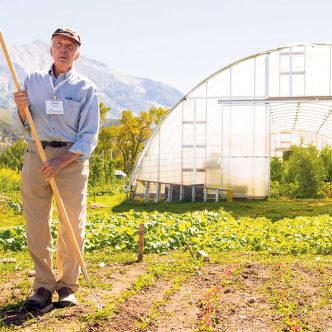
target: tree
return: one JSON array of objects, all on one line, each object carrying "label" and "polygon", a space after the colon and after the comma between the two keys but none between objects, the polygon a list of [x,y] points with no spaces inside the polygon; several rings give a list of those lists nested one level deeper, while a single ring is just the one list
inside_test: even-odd
[{"label": "tree", "polygon": [[111,109],[102,102],[99,103],[99,107],[100,119],[102,123],[106,118],[107,112]]},{"label": "tree", "polygon": [[282,161],[283,159],[283,161],[287,161],[290,157],[291,153],[291,150],[285,150],[287,151],[283,151]]},{"label": "tree", "polygon": [[271,158],[270,169],[270,177],[271,181],[278,181],[280,185],[283,181],[284,173],[284,166],[281,160],[277,157],[273,157]]},{"label": "tree", "polygon": [[323,195],[324,181],[326,177],[327,173],[324,167],[324,163],[320,157],[319,152],[315,146],[311,145],[309,147],[295,146],[291,146],[291,151],[289,159],[286,164],[286,169],[285,180],[288,182],[289,194],[294,197],[305,198],[318,198]]},{"label": "tree", "polygon": [[148,112],[142,112],[137,116],[133,115],[132,111],[129,110],[123,111],[122,116],[118,123],[101,130],[99,136],[99,143],[97,149],[97,153],[103,153],[116,161],[118,168],[123,169],[125,173],[130,174],[133,168],[135,162],[145,143],[150,137],[153,130],[158,124],[167,111],[165,108],[161,108],[151,107]]},{"label": "tree", "polygon": [[89,191],[92,191],[94,196],[94,203],[96,200],[96,195],[101,189],[101,187],[104,183],[105,175],[105,171],[103,165],[103,159],[99,156],[94,156],[90,158],[89,169],[89,180],[88,178]]},{"label": "tree", "polygon": [[0,165],[1,167],[5,167],[19,171],[22,168],[24,159],[24,153],[27,147],[27,143],[22,139],[19,139],[19,140],[15,142],[8,148],[3,152],[0,155]]},{"label": "tree", "polygon": [[330,182],[332,182],[332,148],[329,146],[325,146],[321,151],[320,156],[323,162],[325,168],[327,172],[327,177],[326,175],[325,181]]}]

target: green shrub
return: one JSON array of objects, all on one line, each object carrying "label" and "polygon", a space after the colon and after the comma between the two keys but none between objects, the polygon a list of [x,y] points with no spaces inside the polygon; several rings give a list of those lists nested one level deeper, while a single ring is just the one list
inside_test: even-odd
[{"label": "green shrub", "polygon": [[324,196],[323,190],[324,186],[324,180],[326,179],[327,173],[319,152],[315,146],[311,145],[309,147],[295,146],[291,146],[291,153],[289,159],[286,163],[286,172],[285,179],[292,190],[288,190],[292,198],[319,198]]},{"label": "green shrub", "polygon": [[270,186],[270,198],[272,199],[276,199],[280,198],[281,194],[281,187],[279,181],[272,181],[271,179]]},{"label": "green shrub", "polygon": [[332,197],[332,182],[325,182],[324,184],[323,193],[324,191],[324,196],[327,197]]},{"label": "green shrub", "polygon": [[0,168],[0,192],[7,194],[13,193],[15,192],[19,192],[21,188],[21,180],[20,173],[11,169],[5,168]]},{"label": "green shrub", "polygon": [[94,154],[90,159],[90,169],[88,185],[88,192],[93,195],[95,200],[96,195],[113,195],[119,192],[118,188],[119,188],[118,181],[114,175],[114,161],[108,158]]},{"label": "green shrub", "polygon": [[327,172],[326,181],[331,182],[332,180],[332,147],[328,146],[326,146],[321,150],[320,157],[324,164],[324,166]]},{"label": "green shrub", "polygon": [[277,181],[279,184],[283,183],[284,173],[284,165],[280,158],[276,157],[272,157],[271,159],[270,168],[270,175],[271,183],[273,180],[273,182]]},{"label": "green shrub", "polygon": [[17,170],[17,171],[22,169],[24,158],[24,153],[27,147],[27,143],[22,139],[20,139],[12,144],[12,145],[3,152],[0,155],[0,167],[11,168],[9,169]]}]

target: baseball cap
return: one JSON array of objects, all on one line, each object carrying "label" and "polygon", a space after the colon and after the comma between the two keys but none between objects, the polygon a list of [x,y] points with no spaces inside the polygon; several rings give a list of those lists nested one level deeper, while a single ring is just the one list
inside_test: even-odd
[{"label": "baseball cap", "polygon": [[60,28],[56,29],[52,35],[52,39],[55,35],[61,35],[66,36],[72,39],[80,45],[81,45],[81,41],[79,33],[71,28],[65,27],[64,28]]}]

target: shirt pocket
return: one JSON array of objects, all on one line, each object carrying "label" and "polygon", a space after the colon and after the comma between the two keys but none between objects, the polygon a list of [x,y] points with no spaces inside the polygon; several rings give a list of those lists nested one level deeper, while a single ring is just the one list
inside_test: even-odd
[{"label": "shirt pocket", "polygon": [[67,123],[76,128],[78,127],[78,125],[80,117],[80,103],[72,100],[66,99],[64,101],[64,118]]}]

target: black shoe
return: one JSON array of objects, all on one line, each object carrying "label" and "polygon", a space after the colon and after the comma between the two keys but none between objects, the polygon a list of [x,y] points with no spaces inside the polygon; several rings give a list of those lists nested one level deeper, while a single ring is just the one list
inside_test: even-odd
[{"label": "black shoe", "polygon": [[27,299],[24,304],[24,308],[27,310],[41,310],[48,306],[52,304],[52,293],[47,289],[43,287],[41,287],[36,290],[34,294]]},{"label": "black shoe", "polygon": [[60,307],[65,308],[63,307],[73,306],[77,305],[77,301],[73,291],[68,287],[63,287],[58,290],[57,290],[59,297],[58,303]]}]

